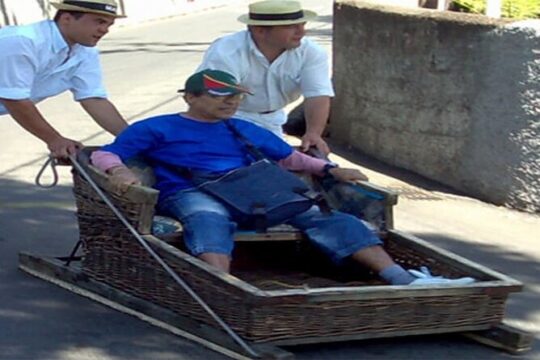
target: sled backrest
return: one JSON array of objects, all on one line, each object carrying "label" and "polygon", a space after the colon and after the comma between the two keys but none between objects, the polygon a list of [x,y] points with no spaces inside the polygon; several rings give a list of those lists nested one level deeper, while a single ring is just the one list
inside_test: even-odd
[{"label": "sled backrest", "polygon": [[[125,193],[118,193],[110,184],[108,175],[100,171],[90,164],[90,154],[98,148],[92,147],[86,147],[78,154],[78,162],[92,179],[104,192],[131,224],[142,234],[150,234],[159,192],[151,187],[138,185],[130,186]],[[77,214],[81,231],[90,231],[94,228],[105,228],[104,222],[122,225],[116,216],[82,175],[77,171],[73,169],[74,191],[77,207]],[[133,167],[138,173],[146,171],[146,182],[152,181],[151,169],[137,169]]]},{"label": "sled backrest", "polygon": [[[155,181],[152,168],[140,158],[132,159],[125,164],[138,175],[144,185],[130,186],[126,192],[121,194],[116,192],[110,184],[108,175],[100,171],[90,164],[90,155],[98,147],[86,147],[78,154],[78,161],[94,181],[109,197],[130,222],[142,235],[151,234],[168,241],[181,243],[182,227],[180,223],[173,219],[161,216],[156,216],[155,209],[159,192],[151,187]],[[114,222],[115,226],[123,226],[116,217],[86,180],[74,169],[74,191],[77,202],[77,212],[81,233],[88,230],[103,228],[103,222]],[[253,231],[238,231],[235,237],[236,241],[266,241],[270,240],[281,241],[300,240],[304,238],[302,234],[291,226],[285,224],[270,228],[266,233],[257,233]],[[367,183],[357,185],[371,194],[377,194],[379,198],[377,205],[382,208],[384,221],[377,225],[382,234],[391,229],[393,224],[392,208],[397,202],[397,195]],[[324,193],[332,206],[339,209],[341,204],[345,211],[349,208],[356,214],[357,210],[342,199],[353,199],[350,187],[345,184],[333,187],[331,191]]]}]

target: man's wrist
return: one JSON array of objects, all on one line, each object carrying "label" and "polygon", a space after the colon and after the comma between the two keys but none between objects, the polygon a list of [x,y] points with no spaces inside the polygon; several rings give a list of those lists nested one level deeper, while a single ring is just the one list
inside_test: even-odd
[{"label": "man's wrist", "polygon": [[322,130],[306,130],[306,131],[303,136],[304,137],[315,137],[322,138],[322,134],[324,131],[324,129],[320,129]]},{"label": "man's wrist", "polygon": [[115,175],[113,174],[120,172],[118,171],[123,171],[129,168],[125,167],[127,166],[121,165],[116,165],[106,170],[106,174],[107,173],[111,175]]},{"label": "man's wrist", "polygon": [[49,148],[53,146],[56,143],[65,140],[65,138],[53,129],[53,130],[46,133],[41,134],[37,135],[36,133],[36,136],[41,139],[46,143]]},{"label": "man's wrist", "polygon": [[330,171],[333,169],[338,167],[338,165],[334,163],[330,162],[326,164],[325,164],[322,170],[322,172],[324,176],[331,175]]}]

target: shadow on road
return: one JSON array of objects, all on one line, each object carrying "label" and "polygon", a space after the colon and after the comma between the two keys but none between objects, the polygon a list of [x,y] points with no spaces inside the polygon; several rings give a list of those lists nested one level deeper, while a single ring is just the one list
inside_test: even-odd
[{"label": "shadow on road", "polygon": [[4,179],[0,180],[0,360],[26,359],[54,359],[67,358],[88,359],[103,358],[142,359],[178,359],[178,354],[182,354],[191,359],[223,358],[199,346],[161,331],[157,328],[78,296],[47,282],[35,278],[17,269],[18,263],[18,253],[22,251],[42,255],[60,256],[67,255],[76,242],[78,233],[75,215],[75,206],[71,186],[59,186],[47,190],[38,188],[32,184]]},{"label": "shadow on road", "polygon": [[[368,155],[356,150],[349,148],[330,139],[329,143],[333,153],[353,163],[389,177],[400,180],[415,187],[423,189],[427,191],[443,192],[449,194],[461,196],[466,196],[466,194],[462,192],[427,178],[408,170],[389,165]],[[431,195],[433,201],[436,199],[436,195]]]},{"label": "shadow on road", "polygon": [[511,270],[512,277],[520,281],[524,284],[524,289],[519,293],[515,293],[510,295],[507,308],[507,314],[509,318],[533,322],[533,314],[537,317],[540,310],[538,306],[538,301],[540,301],[540,292],[536,286],[526,286],[530,284],[532,285],[538,283],[538,274],[540,274],[540,265],[534,257],[530,257],[522,252],[517,252],[509,251],[508,247],[502,247],[493,245],[481,244],[476,244],[471,247],[471,243],[433,233],[420,232],[413,234],[433,244],[458,254],[481,265],[502,273],[507,275]]},{"label": "shadow on road", "polygon": [[173,42],[170,43],[166,42],[138,42],[120,41],[117,40],[104,43],[104,48],[99,52],[102,54],[127,53],[138,52],[161,53],[203,53],[210,44],[210,42],[185,42],[181,43]]}]

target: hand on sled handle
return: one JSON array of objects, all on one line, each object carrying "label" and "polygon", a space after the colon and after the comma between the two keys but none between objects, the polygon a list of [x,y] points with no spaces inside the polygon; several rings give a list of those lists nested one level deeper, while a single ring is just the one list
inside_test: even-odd
[{"label": "hand on sled handle", "polygon": [[65,138],[60,136],[54,139],[47,143],[47,145],[52,156],[56,159],[59,165],[69,165],[69,155],[76,155],[83,145],[79,142],[71,139]]},{"label": "hand on sled handle", "polygon": [[329,172],[336,180],[346,182],[365,181],[369,180],[367,176],[360,171],[356,169],[335,167],[329,170]]},{"label": "hand on sled handle", "polygon": [[130,169],[123,165],[117,166],[111,168],[107,170],[107,173],[110,174],[110,181],[112,185],[114,190],[123,193],[128,189],[129,185],[140,185],[141,183],[140,179],[133,173]]},{"label": "hand on sled handle", "polygon": [[309,133],[310,134],[306,133],[302,138],[301,148],[303,152],[307,152],[311,147],[313,147],[322,154],[322,158],[326,157],[330,152],[328,145],[323,139],[320,135],[313,134]]}]

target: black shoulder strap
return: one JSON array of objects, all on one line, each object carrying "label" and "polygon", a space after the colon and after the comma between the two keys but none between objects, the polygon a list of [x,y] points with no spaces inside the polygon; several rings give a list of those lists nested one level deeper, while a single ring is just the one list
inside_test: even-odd
[{"label": "black shoulder strap", "polygon": [[237,139],[245,145],[246,149],[249,153],[256,160],[269,159],[264,155],[260,149],[259,149],[242,134],[229,120],[224,120],[224,122],[227,127],[234,135]]},{"label": "black shoulder strap", "polygon": [[[235,127],[231,124],[229,120],[223,120],[226,126],[240,142],[244,144],[248,152],[256,161],[268,158],[253,144]],[[174,171],[183,177],[189,180],[195,180],[195,175],[192,169],[176,165],[171,165],[159,160],[153,159],[149,161],[156,164]],[[270,158],[269,161],[273,162]]]}]

